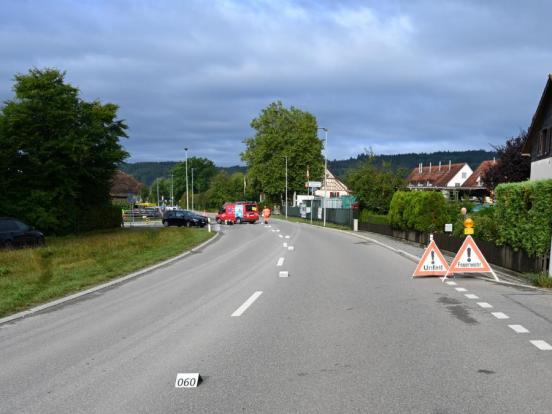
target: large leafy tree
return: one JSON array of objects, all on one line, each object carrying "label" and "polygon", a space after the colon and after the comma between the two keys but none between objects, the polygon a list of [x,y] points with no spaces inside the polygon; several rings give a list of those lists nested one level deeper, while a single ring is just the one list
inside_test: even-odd
[{"label": "large leafy tree", "polygon": [[248,181],[255,192],[264,192],[271,200],[280,201],[285,191],[285,157],[288,157],[288,188],[290,192],[297,191],[304,191],[307,169],[311,180],[323,180],[323,159],[322,152],[323,144],[317,135],[317,124],[316,119],[312,114],[293,107],[288,109],[280,102],[275,102],[262,110],[259,116],[251,121],[251,126],[256,132],[255,136],[244,140],[247,149],[241,154],[242,160],[248,164]]},{"label": "large leafy tree", "polygon": [[499,183],[518,182],[527,180],[530,175],[530,167],[531,161],[529,157],[525,157],[521,155],[524,144],[527,138],[527,132],[523,131],[516,137],[509,138],[504,145],[494,147],[497,153],[497,162],[487,170],[483,178],[483,181],[488,189],[494,189]]},{"label": "large leafy tree", "polygon": [[[210,182],[217,172],[215,164],[210,160],[206,158],[194,157],[188,158],[188,184],[189,192],[192,193],[192,167],[193,169],[193,190],[194,194],[206,192],[209,187]],[[173,175],[175,198],[178,200],[185,195],[186,187],[186,162],[183,161],[174,166],[171,171]]]},{"label": "large leafy tree", "polygon": [[349,172],[346,178],[347,185],[357,197],[362,207],[379,214],[386,214],[389,210],[391,200],[395,192],[399,189],[405,186],[405,171],[401,169],[393,171],[389,163],[383,163],[380,168],[375,165],[375,160],[373,154],[367,158],[362,166]]},{"label": "large leafy tree", "polygon": [[118,140],[125,135],[126,124],[117,119],[117,106],[113,104],[102,104],[98,101],[86,102],[80,98],[78,89],[65,82],[63,73],[54,69],[32,69],[26,74],[15,75],[14,98],[7,101],[0,111],[0,168],[2,175],[0,182],[0,215],[10,215],[19,217],[47,231],[62,233],[78,230],[81,217],[87,212],[110,204],[109,192],[112,178],[117,166],[127,155]]}]

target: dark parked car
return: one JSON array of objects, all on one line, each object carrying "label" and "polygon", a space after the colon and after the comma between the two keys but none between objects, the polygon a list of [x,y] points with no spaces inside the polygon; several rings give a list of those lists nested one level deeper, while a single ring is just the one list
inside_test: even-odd
[{"label": "dark parked car", "polygon": [[43,233],[14,218],[0,217],[0,247],[9,248],[28,246],[39,246],[44,245],[45,241]]},{"label": "dark parked car", "polygon": [[204,227],[208,222],[207,217],[199,215],[189,211],[185,210],[169,210],[164,213],[163,216],[162,222],[164,226],[185,226],[189,227],[194,226]]}]

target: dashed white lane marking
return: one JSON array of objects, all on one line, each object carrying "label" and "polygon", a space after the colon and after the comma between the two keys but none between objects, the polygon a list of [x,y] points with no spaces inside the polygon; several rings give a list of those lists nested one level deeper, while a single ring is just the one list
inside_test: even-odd
[{"label": "dashed white lane marking", "polygon": [[291,237],[288,235],[286,235],[285,238],[288,239]]},{"label": "dashed white lane marking", "polygon": [[490,304],[486,302],[479,302],[477,303],[480,307],[488,309],[488,308],[492,308],[494,307]]},{"label": "dashed white lane marking", "polygon": [[465,294],[465,297],[469,299],[479,299],[479,297],[477,295],[473,294]]},{"label": "dashed white lane marking", "polygon": [[281,229],[276,229],[276,233],[277,231],[279,234],[280,230]]},{"label": "dashed white lane marking", "polygon": [[467,290],[466,288],[458,287],[454,289],[457,291],[460,292],[466,292]]},{"label": "dashed white lane marking", "polygon": [[283,277],[287,278],[289,275],[288,271],[280,271],[279,273],[279,277]]},{"label": "dashed white lane marking", "polygon": [[287,248],[288,247],[288,243],[286,242],[284,242],[283,245],[284,248]]},{"label": "dashed white lane marking", "polygon": [[279,236],[278,234],[279,238],[283,238],[283,237],[280,233]]},{"label": "dashed white lane marking", "polygon": [[257,291],[253,294],[231,315],[232,317],[241,316],[247,309],[263,292],[261,291]]},{"label": "dashed white lane marking", "polygon": [[447,285],[452,286],[456,286],[457,284],[458,283],[451,281],[446,282]]},{"label": "dashed white lane marking", "polygon": [[493,312],[491,313],[495,318],[500,319],[509,319],[509,316],[501,312]]},{"label": "dashed white lane marking", "polygon": [[278,259],[277,266],[282,266],[284,262],[284,257],[281,257]]},{"label": "dashed white lane marking", "polygon": [[291,251],[295,250],[294,249],[294,246],[288,246],[288,250]]},{"label": "dashed white lane marking", "polygon": [[551,345],[545,341],[541,340],[531,340],[530,342],[536,347],[541,350],[552,350],[552,345]]},{"label": "dashed white lane marking", "polygon": [[508,325],[508,327],[509,327],[517,333],[529,333],[529,330],[524,327],[521,325]]}]

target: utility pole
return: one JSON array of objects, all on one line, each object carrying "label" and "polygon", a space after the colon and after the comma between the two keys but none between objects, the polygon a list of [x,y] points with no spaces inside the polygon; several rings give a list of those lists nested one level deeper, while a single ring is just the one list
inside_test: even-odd
[{"label": "utility pole", "polygon": [[171,206],[174,206],[174,192],[173,177],[173,173],[171,173]]},{"label": "utility pole", "polygon": [[288,215],[288,158],[289,157],[285,156],[285,175],[286,179],[285,186],[285,217],[287,221]]},{"label": "utility pole", "polygon": [[189,202],[188,183],[188,148],[185,148],[185,163],[186,183],[186,209],[189,210]]},{"label": "utility pole", "polygon": [[160,207],[160,203],[159,186],[159,179],[158,177],[156,181],[157,187],[157,201],[158,207]]},{"label": "utility pole", "polygon": [[191,202],[192,212],[194,209],[194,168],[191,168],[191,191],[192,189],[191,198]]},{"label": "utility pole", "polygon": [[328,136],[328,129],[324,127],[321,127],[317,129],[322,129],[325,133],[324,157],[325,158],[324,171],[324,193],[323,204],[324,202],[323,211],[323,224],[324,228],[326,225],[326,210],[327,182],[327,158]]}]

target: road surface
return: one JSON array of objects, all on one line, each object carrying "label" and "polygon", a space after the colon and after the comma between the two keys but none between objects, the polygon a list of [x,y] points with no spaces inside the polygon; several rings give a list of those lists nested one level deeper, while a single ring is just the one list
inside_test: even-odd
[{"label": "road surface", "polygon": [[[224,226],[221,238],[184,259],[129,282],[40,314],[0,326],[0,413],[10,413],[492,413],[549,413],[552,409],[552,351],[545,350],[552,341],[552,296],[543,292],[498,285],[474,278],[458,278],[451,284],[444,284],[437,278],[410,279],[416,264],[407,258],[350,234],[275,220],[267,227],[261,224]],[[195,389],[174,388],[177,374],[199,372],[204,381]]]}]

